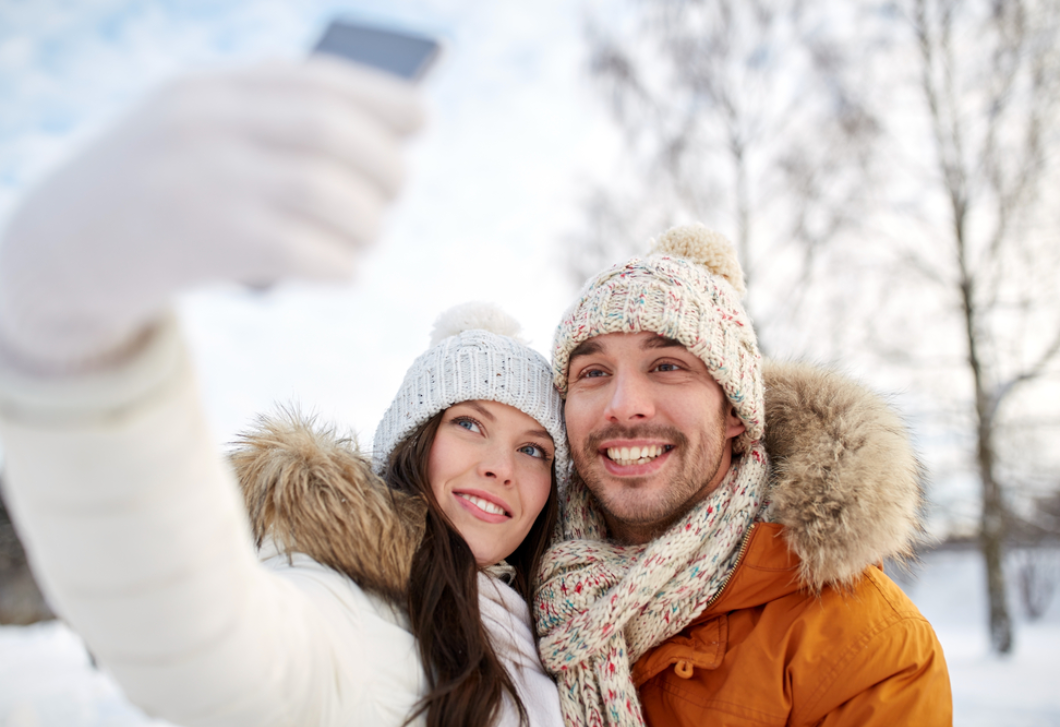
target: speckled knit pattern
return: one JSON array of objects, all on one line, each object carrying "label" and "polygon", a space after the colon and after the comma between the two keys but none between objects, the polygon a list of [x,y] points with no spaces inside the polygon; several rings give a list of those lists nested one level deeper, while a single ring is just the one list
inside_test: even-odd
[{"label": "speckled knit pattern", "polygon": [[592,337],[612,333],[652,332],[676,340],[704,362],[712,376],[721,386],[747,428],[734,442],[734,451],[741,452],[764,435],[764,411],[760,356],[752,324],[740,301],[744,291],[743,275],[730,242],[699,223],[672,228],[654,243],[651,254],[613,266],[591,280],[563,318],[555,334],[553,350],[553,372],[557,389],[566,396],[569,356],[576,346]]},{"label": "speckled knit pattern", "polygon": [[494,401],[515,407],[540,423],[552,436],[555,446],[554,470],[561,478],[567,471],[569,459],[561,399],[553,387],[551,369],[544,357],[513,337],[474,328],[446,337],[418,357],[409,369],[397,394],[376,430],[373,447],[373,468],[381,474],[390,454],[399,443],[436,414],[457,403],[473,400]]},{"label": "speckled knit pattern", "polygon": [[564,494],[561,525],[563,541],[548,550],[540,571],[541,583],[533,605],[542,663],[557,681],[567,726],[643,725],[644,719],[631,677],[631,665],[650,649],[675,635],[704,611],[711,599],[720,591],[735,566],[745,534],[766,505],[768,466],[763,446],[755,442],[743,456],[736,459],[719,488],[659,538],[644,546],[618,546],[603,540],[607,529],[585,486],[575,478]]}]

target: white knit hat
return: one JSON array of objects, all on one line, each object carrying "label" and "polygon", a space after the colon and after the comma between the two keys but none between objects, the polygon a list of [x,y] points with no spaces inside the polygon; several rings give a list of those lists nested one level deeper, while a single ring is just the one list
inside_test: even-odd
[{"label": "white knit hat", "polygon": [[516,336],[521,328],[516,321],[495,306],[473,302],[454,307],[441,315],[435,323],[430,348],[414,361],[393,401],[376,430],[373,449],[373,469],[382,474],[395,447],[436,414],[458,403],[473,400],[494,401],[517,408],[539,422],[552,437],[555,447],[554,469],[559,483],[565,480],[569,459],[563,416],[563,402],[553,386],[552,370],[544,356],[530,348]]},{"label": "white knit hat", "polygon": [[635,258],[614,266],[591,279],[562,320],[555,334],[553,356],[554,381],[562,396],[567,394],[569,355],[581,343],[598,335],[649,331],[676,340],[704,362],[713,378],[719,383],[747,429],[733,445],[738,452],[764,436],[762,366],[755,333],[740,300],[746,291],[741,268],[731,243],[721,235],[698,223],[672,228],[654,243],[647,258]]}]

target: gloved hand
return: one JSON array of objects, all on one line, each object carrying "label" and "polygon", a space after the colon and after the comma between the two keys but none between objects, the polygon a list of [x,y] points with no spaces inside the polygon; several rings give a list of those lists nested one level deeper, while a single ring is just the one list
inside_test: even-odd
[{"label": "gloved hand", "polygon": [[176,292],[209,282],[234,281],[261,284],[289,278],[332,280],[350,276],[359,249],[376,237],[382,214],[402,181],[401,139],[420,125],[423,111],[411,84],[373,70],[326,57],[183,79],[169,84],[32,192],[11,220],[0,248],[0,347],[6,360],[39,372],[80,370],[118,356],[150,324]]}]

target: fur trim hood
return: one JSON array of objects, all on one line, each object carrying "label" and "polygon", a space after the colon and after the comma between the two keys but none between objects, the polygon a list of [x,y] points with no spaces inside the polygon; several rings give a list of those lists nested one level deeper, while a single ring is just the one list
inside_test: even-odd
[{"label": "fur trim hood", "polygon": [[765,445],[771,461],[771,502],[768,519],[782,524],[789,547],[801,559],[800,580],[815,591],[826,585],[851,586],[868,566],[890,559],[902,562],[913,557],[914,548],[922,534],[920,519],[923,502],[921,483],[923,474],[902,419],[881,397],[837,374],[804,364],[769,362],[764,365],[766,421]]},{"label": "fur trim hood", "polygon": [[360,453],[353,437],[340,437],[333,427],[326,427],[292,409],[284,409],[275,417],[260,417],[252,430],[240,436],[229,456],[240,483],[257,548],[270,538],[280,553],[302,553],[350,577],[362,587],[393,602],[403,602],[413,555],[423,534],[427,506],[422,499],[391,489],[372,471],[371,460]]},{"label": "fur trim hood", "polygon": [[[840,375],[802,364],[769,362],[765,366],[766,445],[772,465],[770,520],[783,524],[788,545],[801,559],[801,581],[810,588],[851,585],[868,566],[886,560],[911,558],[920,533],[921,470],[900,417],[879,397]],[[253,429],[239,438],[230,454],[244,497],[257,546],[271,539],[281,553],[302,553],[353,578],[360,586],[393,602],[403,602],[412,556],[423,534],[426,506],[422,499],[392,490],[372,471],[370,459],[359,452],[354,441],[292,410],[282,410],[277,416],[260,418]]]}]

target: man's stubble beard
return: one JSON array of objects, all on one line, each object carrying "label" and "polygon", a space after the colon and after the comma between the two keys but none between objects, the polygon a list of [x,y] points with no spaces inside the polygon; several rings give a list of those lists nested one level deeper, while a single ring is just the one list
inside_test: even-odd
[{"label": "man's stubble beard", "polygon": [[[725,439],[725,429],[723,420],[716,428],[705,430],[703,443],[692,451],[688,437],[673,427],[654,426],[626,427],[614,425],[590,435],[584,446],[572,451],[575,467],[574,478],[584,483],[596,504],[604,514],[615,538],[621,541],[645,542],[663,533],[675,522],[685,515],[708,494],[704,489],[717,475],[723,459]],[[600,445],[608,439],[661,439],[675,445],[674,452],[682,453],[683,466],[662,491],[655,494],[654,502],[645,499],[639,489],[651,478],[623,479],[623,485],[608,493],[605,484],[608,474],[589,466],[595,464]]]}]

